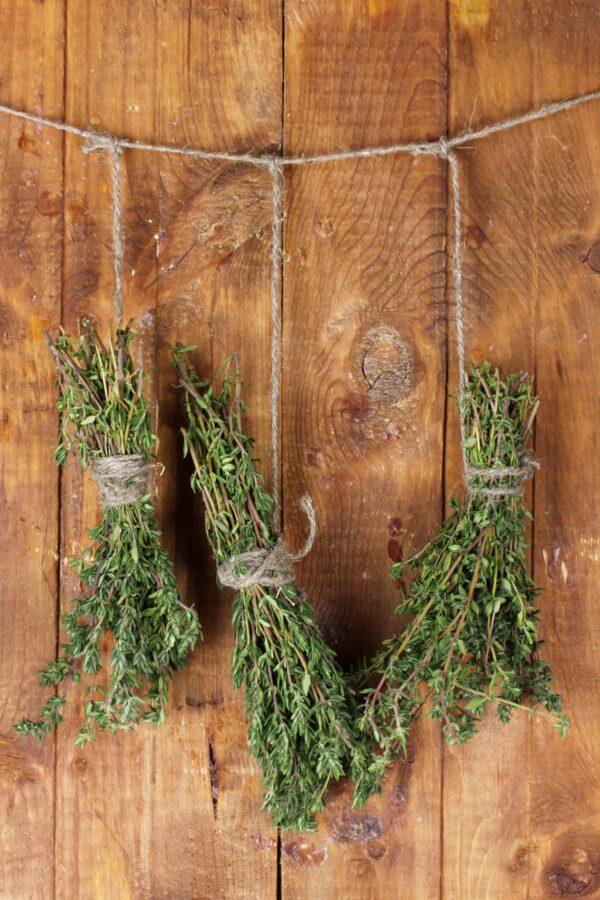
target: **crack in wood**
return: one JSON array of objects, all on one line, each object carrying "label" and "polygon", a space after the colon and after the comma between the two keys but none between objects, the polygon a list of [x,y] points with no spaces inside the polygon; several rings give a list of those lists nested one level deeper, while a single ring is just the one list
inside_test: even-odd
[{"label": "crack in wood", "polygon": [[220,777],[213,744],[209,739],[208,744],[209,774],[211,789],[211,799],[214,819],[216,820],[218,816],[218,807],[219,791]]}]

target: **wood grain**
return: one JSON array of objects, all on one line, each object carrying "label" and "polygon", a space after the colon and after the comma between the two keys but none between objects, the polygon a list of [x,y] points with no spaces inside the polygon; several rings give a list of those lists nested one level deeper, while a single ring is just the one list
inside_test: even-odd
[{"label": "wood grain", "polygon": [[[37,685],[37,671],[54,655],[56,638],[58,531],[58,473],[51,460],[56,432],[52,367],[41,331],[56,328],[60,320],[62,224],[62,137],[2,116],[0,124],[0,154],[2,161],[0,188],[0,498],[2,513],[0,546],[0,897],[53,897],[54,861],[54,743],[52,737],[42,747],[21,742],[12,724],[23,715],[35,715],[48,692]],[[0,34],[12,37],[4,41],[0,64],[0,101],[31,108],[46,115],[62,117],[63,51],[63,3],[49,3],[43,11],[36,2],[1,2],[0,7]]]},{"label": "wood grain", "polygon": [[443,0],[287,0],[285,6],[285,150],[290,155],[330,152],[342,148],[358,149],[412,140],[437,139],[444,130],[446,99],[446,9]]},{"label": "wood grain", "polygon": [[[173,392],[167,341],[203,336],[197,325],[206,316],[205,294],[198,295],[201,271],[219,269],[214,291],[220,322],[226,310],[221,295],[225,258],[236,251],[231,286],[237,296],[241,286],[269,306],[266,273],[268,250],[256,236],[265,219],[265,183],[257,184],[254,170],[246,177],[183,164],[131,152],[124,155],[125,231],[127,292],[126,309],[143,335],[143,350],[158,404],[159,458],[168,473],[159,482],[159,516],[166,545],[175,553],[180,583],[188,599],[198,601],[210,649],[200,645],[190,668],[173,682],[170,718],[159,733],[142,728],[135,734],[102,739],[82,754],[64,744],[64,775],[60,775],[61,811],[60,859],[65,868],[60,887],[65,897],[205,897],[251,896],[252,890],[274,892],[276,877],[276,843],[260,810],[260,788],[246,749],[241,699],[231,691],[229,674],[231,642],[227,602],[217,603],[207,551],[198,540],[181,548],[181,538],[202,530],[202,520],[185,484],[190,472],[182,469],[176,425],[180,421]],[[176,3],[153,7],[150,21],[146,2],[118,9],[108,2],[94,6],[75,5],[69,20],[70,63],[67,96],[71,119],[141,139],[207,146],[211,112],[204,110],[204,120],[196,109],[195,77],[210,48],[226,106],[234,72],[226,79],[234,39],[245,16],[252,21],[252,3],[239,8],[233,35],[222,24],[228,9],[215,9],[209,18],[199,3],[186,10]],[[77,150],[70,159],[69,182],[84,219],[78,239],[69,249],[67,269],[73,290],[67,303],[69,326],[83,311],[105,323],[111,316],[112,271],[109,232],[108,160],[98,156],[86,161]],[[66,486],[63,526],[65,540],[78,545],[90,517],[97,515],[94,494],[75,471]],[[87,48],[90,105],[81,102],[87,93],[75,88],[82,46]],[[230,136],[219,113],[214,139],[220,147]],[[234,216],[237,201],[257,209],[250,216]],[[257,135],[257,121],[249,119],[250,127],[243,139],[251,146]],[[225,230],[222,221],[234,223],[229,235],[237,244],[224,250]],[[157,82],[166,70],[172,76],[182,67],[180,79]],[[196,517],[181,515],[177,502],[195,511]],[[219,628],[211,627],[210,609],[216,609]],[[133,50],[111,59],[115,46]],[[214,53],[214,39],[224,40],[222,52]],[[272,43],[275,70],[280,44]],[[197,248],[180,247],[191,237]],[[204,559],[194,558],[199,542]],[[79,513],[83,488],[85,516]],[[273,26],[264,39],[278,36]],[[160,355],[154,353],[159,329]],[[270,133],[261,138],[270,147]],[[262,345],[258,359],[267,359]],[[227,340],[219,347],[225,357]]]},{"label": "wood grain", "polygon": [[[580,260],[593,244],[597,226],[588,185],[594,156],[585,144],[585,134],[597,128],[597,111],[570,113],[487,140],[460,154],[464,220],[467,356],[477,362],[488,357],[506,369],[525,368],[536,375],[541,401],[535,444],[543,468],[535,479],[534,572],[541,587],[541,632],[568,709],[573,709],[569,673],[583,653],[593,655],[594,638],[577,630],[576,637],[564,618],[572,607],[561,576],[561,500],[579,467],[571,470],[570,456],[580,448],[591,403],[579,405],[580,434],[572,426],[576,392],[566,392],[555,370],[571,317],[563,315],[565,287],[582,290],[576,301],[594,320],[592,272]],[[597,888],[590,873],[597,860],[598,828],[592,817],[581,827],[577,811],[591,787],[582,772],[591,744],[598,739],[593,714],[588,743],[572,737],[563,744],[542,718],[532,725],[518,715],[507,728],[490,717],[480,735],[464,748],[446,753],[444,772],[444,893],[456,898],[547,897]],[[455,134],[471,121],[474,128],[521,112],[545,102],[594,90],[600,82],[600,67],[593,61],[599,10],[598,4],[556,3],[513,3],[509,9],[498,4],[453,2],[450,7],[450,131]],[[458,483],[457,429],[455,415],[449,418],[447,485]],[[572,338],[563,366],[574,369],[581,349]],[[581,497],[591,502],[594,485],[583,478]],[[574,507],[567,503],[567,529],[574,529]],[[569,785],[557,789],[578,758],[583,761],[568,778]],[[553,592],[540,562],[548,558]],[[557,426],[570,420],[561,440],[556,439]],[[582,579],[593,578],[593,560],[589,561]],[[554,623],[563,610],[560,640]],[[560,801],[568,796],[574,799],[565,808]]]},{"label": "wood grain", "polygon": [[[393,612],[399,595],[389,580],[389,554],[410,553],[431,535],[440,522],[445,378],[444,284],[445,172],[439,160],[398,157],[296,169],[288,174],[285,239],[283,424],[285,523],[294,545],[300,543],[305,523],[293,506],[305,491],[313,497],[319,528],[314,549],[298,568],[300,581],[317,609],[324,632],[347,665],[372,652],[400,624]],[[302,4],[286,3],[286,151],[297,153],[394,142],[420,135],[443,133],[445,125],[445,19],[443,3]],[[405,895],[402,884],[410,884],[412,897],[435,897],[440,881],[440,782],[438,729],[426,720],[415,734],[409,760],[392,768],[383,797],[370,801],[363,811],[352,810],[349,786],[334,789],[317,835],[282,837],[282,889],[284,897],[340,896],[362,898]]]},{"label": "wood grain", "polygon": [[595,0],[583,4],[577,0],[559,0],[549,3],[544,0],[511,0],[510,4],[486,0],[448,0],[450,29],[450,78],[451,92],[448,105],[450,133],[454,134],[470,125],[474,129],[523,113],[542,104],[577,96],[598,89],[598,35],[600,27],[600,4]]},{"label": "wood grain", "polygon": [[[544,406],[536,431],[536,449],[543,465],[535,491],[535,570],[543,592],[540,598],[545,653],[551,662],[572,723],[568,737],[562,743],[550,736],[543,720],[534,724],[532,752],[530,897],[583,894],[596,897],[600,891],[600,776],[596,763],[600,738],[600,716],[595,689],[600,675],[600,614],[597,591],[600,569],[597,520],[600,497],[596,475],[590,463],[597,451],[599,359],[594,349],[600,338],[600,274],[596,259],[600,229],[600,199],[597,189],[600,160],[596,137],[600,132],[600,111],[597,107],[564,116],[560,122],[546,123],[539,133],[539,168],[534,226],[539,236],[539,289],[537,299],[537,379]],[[600,67],[597,60],[588,73],[600,80]],[[579,36],[582,48],[587,45],[587,33]]]},{"label": "wood grain", "polygon": [[[34,712],[47,693],[36,686],[35,673],[56,650],[58,598],[63,611],[77,587],[65,559],[79,551],[99,513],[95,489],[72,461],[60,479],[51,459],[56,433],[53,375],[40,330],[89,318],[105,333],[113,316],[109,158],[82,154],[81,141],[1,118],[0,241],[0,494],[4,522],[0,537],[0,789],[0,898],[32,898],[322,898],[488,900],[598,895],[600,890],[599,717],[595,693],[600,660],[598,493],[595,474],[600,282],[599,107],[591,106],[460,149],[464,226],[467,357],[534,372],[542,399],[535,445],[542,467],[533,487],[532,563],[541,592],[541,633],[573,726],[563,743],[544,721],[516,717],[508,728],[490,717],[467,747],[441,753],[438,728],[425,718],[415,730],[408,759],[392,768],[382,796],[353,811],[349,785],[336,785],[316,835],[276,834],[261,810],[260,776],[247,752],[242,696],[231,688],[230,598],[214,588],[214,567],[203,535],[201,504],[191,494],[178,436],[181,413],[173,387],[168,346],[176,340],[196,343],[198,369],[211,378],[230,351],[240,351],[251,430],[269,480],[270,182],[262,170],[127,152],[123,158],[126,314],[134,319],[157,410],[160,460],[167,470],[157,481],[159,519],[186,599],[197,604],[206,636],[188,667],[173,680],[169,718],[162,729],[100,738],[82,753],[71,744],[81,716],[82,689],[71,685],[66,723],[41,746],[17,743],[11,729],[16,716]],[[315,153],[431,137],[489,123],[600,86],[600,2],[573,0],[285,0],[95,0],[0,0],[0,99],[18,107],[144,140],[216,149]],[[295,503],[306,490],[314,498],[319,528],[315,548],[296,570],[328,637],[348,667],[398,627],[388,558],[409,553],[437,531],[446,499],[460,482],[457,419],[446,392],[456,384],[452,319],[446,329],[446,257],[451,245],[445,168],[439,160],[392,157],[286,170],[283,276],[284,354],[282,428],[284,524],[291,546],[301,545],[306,524]]]},{"label": "wood grain", "polygon": [[[161,226],[163,230],[157,323],[159,339],[158,373],[161,457],[176,483],[161,499],[161,518],[165,525],[165,538],[173,554],[188,601],[196,602],[206,638],[174,692],[175,709],[169,723],[170,739],[159,744],[160,775],[155,788],[165,816],[179,816],[153,844],[152,856],[174,896],[192,896],[199,878],[206,897],[246,897],[275,895],[277,872],[277,836],[262,811],[259,773],[247,750],[243,695],[232,688],[230,673],[232,646],[231,597],[215,589],[213,560],[203,537],[203,504],[192,495],[189,485],[190,468],[180,461],[183,413],[173,386],[170,349],[177,340],[197,343],[195,362],[202,376],[217,378],[219,369],[233,349],[238,349],[245,382],[244,397],[251,406],[246,425],[257,437],[261,456],[269,445],[268,393],[270,324],[268,289],[270,266],[270,186],[267,174],[256,169],[199,167],[187,171],[180,163],[162,166]],[[179,859],[182,870],[172,882],[172,857]]]}]

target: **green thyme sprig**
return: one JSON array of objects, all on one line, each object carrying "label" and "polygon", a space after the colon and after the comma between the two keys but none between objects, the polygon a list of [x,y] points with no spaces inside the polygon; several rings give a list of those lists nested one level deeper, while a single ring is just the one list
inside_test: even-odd
[{"label": "green thyme sprig", "polygon": [[[485,492],[491,480],[472,469],[470,498],[461,504],[455,499],[451,500],[452,512],[438,536],[408,561],[394,564],[391,577],[398,579],[410,572],[413,579],[410,591],[398,608],[399,614],[412,613],[414,618],[402,633],[388,641],[362,674],[363,683],[369,684],[360,713],[359,727],[376,741],[382,752],[357,774],[355,801],[359,806],[379,784],[387,765],[406,749],[408,731],[428,700],[430,717],[441,720],[446,742],[461,745],[475,733],[489,702],[495,704],[500,721],[508,723],[514,710],[529,700],[529,713],[543,707],[563,735],[569,722],[561,711],[561,697],[553,691],[550,667],[538,656],[536,589],[527,569],[526,519],[530,517],[520,491],[512,495],[491,495]],[[526,373],[513,374],[502,380],[498,371],[486,363],[472,370],[464,393],[466,463],[479,470],[488,468],[517,469],[527,463],[526,444],[538,405]],[[515,476],[508,473],[491,481],[501,489],[515,487]]]},{"label": "green thyme sprig", "polygon": [[[275,589],[256,584],[238,591],[233,602],[233,622],[236,638],[232,670],[235,687],[245,689],[249,749],[263,770],[264,806],[277,826],[298,830],[315,829],[315,813],[324,806],[324,796],[329,783],[345,774],[353,757],[361,756],[362,749],[353,731],[354,712],[351,694],[333,653],[321,635],[312,607],[293,583]],[[192,487],[204,497],[206,530],[217,564],[228,562],[233,556],[258,548],[272,548],[275,544],[272,498],[266,493],[255,467],[252,439],[245,434],[241,421],[240,381],[237,368],[223,380],[219,390],[199,379],[185,357],[188,348],[178,348],[173,355],[188,417],[188,426],[183,430],[185,455],[191,455],[194,465]]]},{"label": "green thyme sprig", "polygon": [[[82,673],[97,674],[102,666],[99,640],[106,631],[112,633],[111,672],[106,687],[92,680],[87,689],[84,723],[75,740],[80,747],[94,738],[95,727],[102,731],[133,727],[141,720],[158,724],[164,720],[171,671],[182,669],[201,632],[196,612],[182,604],[169,555],[161,548],[153,503],[147,495],[134,503],[105,508],[101,523],[89,531],[93,545],[70,563],[80,579],[81,592],[61,621],[66,635],[61,655],[40,672],[40,685],[57,686],[69,678],[79,682]],[[84,469],[96,458],[117,455],[141,455],[150,462],[156,441],[152,431],[151,408],[142,391],[144,373],[135,365],[129,350],[133,334],[128,326],[105,345],[93,327],[73,338],[63,333],[54,340],[46,336],[56,366],[59,391],[60,438],[54,457],[62,465],[71,451],[77,455]],[[55,693],[41,709],[38,719],[22,718],[14,727],[22,736],[32,735],[40,740],[61,721],[65,696]]]}]

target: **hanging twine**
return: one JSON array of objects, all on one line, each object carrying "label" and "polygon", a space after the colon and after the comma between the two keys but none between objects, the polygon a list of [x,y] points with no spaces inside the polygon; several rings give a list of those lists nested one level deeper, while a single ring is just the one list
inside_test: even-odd
[{"label": "hanging twine", "polygon": [[274,518],[277,529],[281,529],[280,490],[280,480],[281,476],[279,443],[280,439],[280,407],[282,342],[281,279],[283,228],[282,199],[283,185],[283,173],[280,161],[272,160],[269,167],[272,179],[272,267],[271,290],[272,322],[271,367],[271,394],[270,398],[271,426],[272,490],[274,501]]},{"label": "hanging twine", "polygon": [[316,535],[316,519],[313,505],[309,495],[304,495],[298,505],[306,513],[309,524],[309,534],[305,543],[301,550],[294,554],[288,550],[282,537],[279,537],[273,549],[256,549],[236,555],[226,562],[218,566],[217,573],[221,585],[239,590],[255,586],[280,588],[295,581],[291,563],[300,560],[310,552]]},{"label": "hanging twine", "polygon": [[[100,503],[104,509],[134,503],[146,495],[150,465],[142,455],[129,454],[108,456],[95,459],[92,463],[92,476],[98,485]],[[120,161],[123,150],[119,141],[110,135],[98,133],[86,135],[83,149],[83,153],[100,152],[110,152],[111,164],[112,231],[113,263],[113,299],[116,329],[121,328],[123,319],[123,267],[122,202]]]},{"label": "hanging twine", "polygon": [[[272,254],[271,293],[272,321],[271,371],[272,476],[276,525],[280,526],[280,420],[282,316],[281,301],[281,276],[283,233],[282,218],[283,167],[327,163],[347,160],[405,154],[415,157],[432,156],[445,160],[448,165],[453,202],[454,223],[453,273],[455,292],[456,343],[458,366],[458,391],[461,440],[464,445],[466,423],[464,401],[466,379],[460,187],[458,159],[454,150],[462,146],[521,125],[546,118],[600,99],[600,91],[594,91],[581,96],[543,105],[524,114],[495,123],[476,131],[465,131],[451,138],[442,137],[435,141],[398,144],[308,156],[278,157],[271,155],[240,154],[140,142],[78,127],[0,104],[0,112],[42,126],[46,126],[85,139],[84,152],[110,151],[112,160],[114,283],[115,311],[119,325],[122,317],[122,283],[123,253],[121,213],[120,158],[123,149],[128,149],[182,156],[199,159],[251,164],[269,171],[272,178]],[[509,489],[490,483],[485,490],[498,496]],[[510,491],[519,490],[521,482],[532,473],[526,464],[529,474],[511,476],[520,483],[511,485]],[[463,449],[463,468],[465,483],[469,489],[471,478]],[[487,469],[480,477],[492,479]]]},{"label": "hanging twine", "polygon": [[101,504],[104,508],[108,508],[135,503],[146,495],[151,465],[143,455],[132,454],[101,457],[94,459],[91,464],[92,476],[98,487]]},{"label": "hanging twine", "polygon": [[124,258],[122,228],[122,200],[120,163],[124,145],[116,138],[110,135],[90,132],[86,134],[83,149],[83,153],[100,152],[110,152],[111,158],[112,230],[113,264],[113,297],[116,327],[121,329],[123,316],[123,264]]}]

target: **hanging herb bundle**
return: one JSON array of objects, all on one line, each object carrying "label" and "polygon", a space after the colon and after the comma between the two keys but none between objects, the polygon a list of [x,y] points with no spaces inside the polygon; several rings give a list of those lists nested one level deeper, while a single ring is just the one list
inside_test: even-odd
[{"label": "hanging herb bundle", "polygon": [[[101,731],[133,728],[140,720],[160,724],[164,718],[171,671],[183,668],[201,630],[196,613],[182,603],[169,557],[160,545],[154,507],[147,493],[147,481],[156,439],[151,430],[151,407],[143,395],[143,371],[136,367],[129,350],[133,334],[128,326],[105,345],[93,327],[74,339],[63,333],[54,340],[46,336],[56,366],[59,391],[60,439],[54,458],[62,465],[71,451],[76,453],[83,468],[91,467],[104,509],[101,523],[89,531],[93,545],[70,563],[80,579],[81,592],[61,621],[66,634],[61,656],[40,672],[40,685],[55,687],[69,678],[79,682],[82,673],[97,674],[101,668],[100,640],[106,631],[113,635],[110,657],[111,673],[106,687],[93,682],[88,686],[83,725],[75,740],[81,746],[93,739],[96,727]],[[24,736],[32,735],[40,739],[61,721],[65,696],[55,693],[42,708],[38,720],[23,718],[14,728]]]},{"label": "hanging herb bundle", "polygon": [[431,718],[441,719],[446,742],[461,745],[475,733],[488,703],[495,703],[500,721],[508,722],[525,697],[531,702],[527,709],[544,708],[564,735],[569,722],[561,711],[561,698],[553,691],[550,668],[538,655],[536,588],[527,570],[526,520],[531,517],[524,504],[521,482],[533,472],[534,464],[525,447],[538,406],[526,373],[517,373],[504,379],[486,363],[472,371],[465,388],[463,403],[465,428],[464,455],[469,496],[464,504],[451,500],[452,511],[438,537],[408,561],[394,564],[391,577],[400,578],[409,572],[413,578],[410,591],[397,610],[399,614],[412,613],[415,617],[402,633],[388,641],[363,674],[362,682],[368,684],[358,726],[376,741],[381,750],[357,775],[355,802],[360,805],[378,785],[388,764],[406,750],[407,731],[428,700]]},{"label": "hanging herb bundle", "polygon": [[353,731],[354,709],[348,687],[333,652],[322,637],[312,608],[293,581],[289,555],[274,533],[272,498],[265,492],[253,458],[253,440],[242,431],[239,372],[225,377],[219,390],[200,380],[185,358],[188,348],[178,348],[174,354],[174,363],[182,390],[189,423],[183,431],[185,455],[190,454],[194,464],[192,487],[204,497],[206,530],[218,567],[219,582],[237,589],[233,604],[233,621],[236,639],[232,670],[235,687],[245,689],[249,749],[263,770],[264,807],[278,827],[307,831],[316,827],[315,813],[324,806],[324,795],[330,781],[342,777],[361,748]]}]

